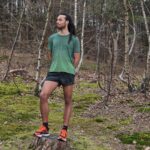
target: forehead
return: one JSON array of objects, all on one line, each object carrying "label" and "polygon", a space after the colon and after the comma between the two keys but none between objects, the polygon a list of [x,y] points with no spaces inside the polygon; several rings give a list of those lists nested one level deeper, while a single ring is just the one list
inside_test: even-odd
[{"label": "forehead", "polygon": [[59,19],[65,19],[67,17],[64,15],[60,15],[56,18]]}]

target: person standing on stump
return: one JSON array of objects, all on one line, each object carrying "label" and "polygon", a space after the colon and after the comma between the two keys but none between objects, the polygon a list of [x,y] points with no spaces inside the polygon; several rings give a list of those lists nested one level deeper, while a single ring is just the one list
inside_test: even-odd
[{"label": "person standing on stump", "polygon": [[65,13],[61,13],[57,18],[56,24],[58,31],[58,32],[51,35],[48,39],[48,47],[49,51],[48,56],[51,62],[49,70],[40,95],[40,109],[43,123],[40,127],[34,134],[35,135],[39,137],[45,136],[49,136],[48,118],[49,110],[48,103],[48,99],[50,95],[57,87],[62,85],[64,94],[64,101],[65,105],[64,110],[64,119],[63,126],[58,137],[59,140],[66,141],[67,139],[67,131],[72,111],[72,99],[73,87],[75,75],[75,68],[78,64],[80,59],[80,43],[78,37],[76,37],[75,32],[75,27],[73,23],[72,19],[69,15]]}]

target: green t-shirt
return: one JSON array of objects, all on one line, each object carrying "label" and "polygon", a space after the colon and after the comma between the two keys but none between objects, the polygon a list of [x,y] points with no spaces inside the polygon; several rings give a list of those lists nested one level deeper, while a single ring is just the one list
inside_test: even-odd
[{"label": "green t-shirt", "polygon": [[48,38],[48,49],[50,50],[52,57],[51,63],[50,67],[49,72],[64,72],[68,73],[75,74],[75,68],[73,62],[74,57],[74,53],[80,53],[80,46],[79,39],[75,36],[73,35],[71,40],[69,44],[68,45],[69,35],[61,35],[58,33],[56,33],[52,35]]}]

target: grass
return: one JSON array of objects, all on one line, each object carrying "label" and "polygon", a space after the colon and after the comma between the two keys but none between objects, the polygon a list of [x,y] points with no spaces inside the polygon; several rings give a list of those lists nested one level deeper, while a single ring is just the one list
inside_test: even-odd
[{"label": "grass", "polygon": [[[9,83],[0,83],[0,144],[2,141],[2,149],[6,150],[13,149],[11,150],[20,149],[27,149],[32,140],[32,135],[41,123],[41,118],[39,108],[39,98],[31,94],[34,89],[34,83],[28,83],[17,77],[15,80],[18,86],[18,88],[15,86],[13,82]],[[69,131],[69,140],[71,145],[74,150],[107,150],[112,149],[106,144],[114,132],[120,131],[121,127],[125,127],[132,123],[132,117],[123,118],[125,119],[112,120],[111,116],[107,116],[99,115],[93,118],[85,117],[82,115],[89,107],[97,102],[97,101],[102,99],[101,95],[97,91],[97,84],[84,81],[85,82],[80,82],[74,90],[73,97],[73,105],[74,111],[71,119]],[[58,133],[63,123],[63,115],[64,105],[63,94],[62,89],[58,88],[54,92],[49,100],[50,115],[49,116],[49,126],[52,133]],[[148,146],[149,133],[140,133],[133,135],[118,135],[118,137],[122,142],[126,144],[131,143],[135,140],[142,145],[140,142],[144,141]],[[142,109],[144,107],[138,107],[138,109]],[[19,93],[18,91],[19,87]]]},{"label": "grass", "polygon": [[150,132],[136,132],[138,133],[134,133],[130,135],[131,134],[121,134],[117,136],[124,144],[132,144],[143,145],[150,146]]},{"label": "grass", "polygon": [[[27,149],[32,139],[32,135],[41,123],[41,119],[39,109],[39,98],[35,97],[36,96],[30,94],[34,88],[33,83],[25,83],[21,78],[16,78],[15,80],[17,84],[18,88],[15,86],[13,82],[9,83],[0,83],[0,138],[0,142],[2,142],[2,148],[6,150],[11,148],[16,149],[21,146],[21,149]],[[73,148],[78,150],[88,148],[95,150],[99,150],[104,149],[104,146],[100,145],[96,143],[91,139],[93,132],[91,127],[94,121],[94,126],[101,123],[105,121],[105,119],[101,117],[94,118],[85,118],[80,116],[88,107],[96,102],[100,97],[99,95],[94,93],[95,92],[90,92],[91,88],[96,88],[96,84],[85,83],[81,83],[78,88],[75,89],[73,97],[74,103],[74,114],[71,119],[70,140],[71,144]],[[63,95],[62,89],[57,89],[53,94],[50,99],[49,104],[50,111],[49,120],[49,125],[52,133],[58,133],[62,125],[63,121],[63,110],[64,106]],[[78,132],[74,132],[72,133],[77,134],[78,138],[76,140],[72,140],[74,136],[71,134],[71,130],[75,130],[79,125],[79,129],[80,128]],[[83,134],[79,131],[87,129],[89,131],[85,134],[89,134],[89,136]],[[87,91],[81,94],[80,92],[84,89],[88,89]],[[79,87],[82,90],[78,91]],[[19,92],[17,91],[19,87]],[[87,124],[89,125],[87,128]]]},{"label": "grass", "polygon": [[146,113],[150,113],[150,107],[140,107],[138,110],[138,112]]}]

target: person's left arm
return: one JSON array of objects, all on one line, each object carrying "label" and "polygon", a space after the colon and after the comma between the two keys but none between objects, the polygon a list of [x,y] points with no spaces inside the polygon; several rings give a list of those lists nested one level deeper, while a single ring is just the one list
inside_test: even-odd
[{"label": "person's left arm", "polygon": [[78,64],[80,60],[80,43],[78,38],[76,37],[75,41],[74,42],[74,62],[73,62],[75,67],[77,67]]},{"label": "person's left arm", "polygon": [[76,68],[80,60],[80,53],[74,53],[74,65]]}]

